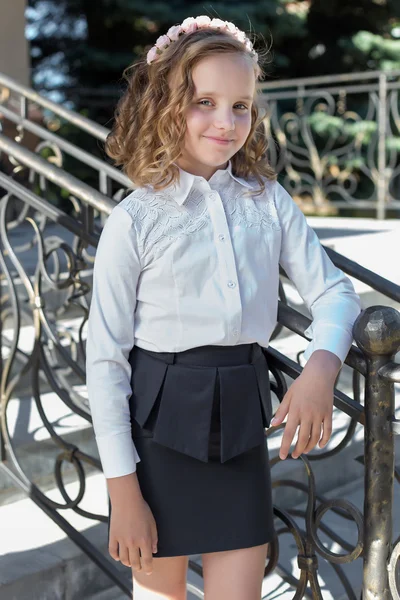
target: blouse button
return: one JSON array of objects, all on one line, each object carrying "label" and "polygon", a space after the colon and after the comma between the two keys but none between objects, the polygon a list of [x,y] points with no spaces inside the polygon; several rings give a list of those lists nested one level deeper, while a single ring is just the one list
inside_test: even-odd
[{"label": "blouse button", "polygon": [[233,288],[236,287],[236,283],[234,281],[230,280],[229,280],[227,284],[229,288]]},{"label": "blouse button", "polygon": [[217,194],[213,192],[214,193],[210,193],[209,198],[214,201],[216,200],[217,196]]},{"label": "blouse button", "polygon": [[219,233],[218,238],[220,241],[224,241],[225,240],[225,236],[224,234],[220,234]]}]

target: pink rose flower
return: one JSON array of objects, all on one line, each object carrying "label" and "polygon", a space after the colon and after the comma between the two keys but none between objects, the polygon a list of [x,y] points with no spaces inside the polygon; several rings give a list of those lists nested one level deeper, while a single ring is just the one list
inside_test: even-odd
[{"label": "pink rose flower", "polygon": [[245,42],[245,46],[248,51],[251,52],[253,51],[253,45],[251,41],[247,38],[246,38]]},{"label": "pink rose flower", "polygon": [[180,25],[171,26],[167,33],[168,38],[172,41],[176,41],[178,38],[180,34],[183,31],[181,26]]},{"label": "pink rose flower", "polygon": [[217,18],[213,18],[210,23],[209,26],[212,28],[216,28],[225,29],[226,25],[225,26],[225,21],[221,21],[223,20]]},{"label": "pink rose flower", "polygon": [[184,33],[191,33],[197,30],[197,25],[196,20],[192,17],[188,17],[182,22],[181,27]]},{"label": "pink rose flower", "polygon": [[237,39],[243,43],[245,43],[246,37],[245,33],[242,31],[238,29],[237,30],[235,34],[234,34]]},{"label": "pink rose flower", "polygon": [[197,16],[195,20],[199,29],[201,28],[205,28],[210,26],[211,20],[208,16],[203,16]]},{"label": "pink rose flower", "polygon": [[227,22],[226,20],[225,25],[226,29],[231,33],[234,34],[236,33],[237,27],[231,22]]},{"label": "pink rose flower", "polygon": [[159,37],[156,42],[155,45],[157,48],[162,49],[168,46],[169,45],[171,40],[170,39],[167,35],[163,35]]},{"label": "pink rose flower", "polygon": [[154,45],[149,51],[147,54],[147,63],[150,64],[157,56],[157,49]]}]

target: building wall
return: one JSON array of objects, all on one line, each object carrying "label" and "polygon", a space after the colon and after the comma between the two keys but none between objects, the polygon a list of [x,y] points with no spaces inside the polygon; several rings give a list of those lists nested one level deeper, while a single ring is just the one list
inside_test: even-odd
[{"label": "building wall", "polygon": [[14,78],[19,82],[26,85],[30,85],[30,61],[29,56],[28,43],[25,37],[25,14],[26,0],[2,0],[1,4],[2,8],[0,22],[0,72]]}]

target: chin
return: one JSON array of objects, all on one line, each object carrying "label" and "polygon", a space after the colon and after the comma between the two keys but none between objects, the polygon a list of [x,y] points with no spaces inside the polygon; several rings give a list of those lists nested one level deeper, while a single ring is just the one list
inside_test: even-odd
[{"label": "chin", "polygon": [[210,160],[206,162],[203,159],[202,163],[206,166],[210,167],[211,168],[221,167],[223,166],[230,160],[229,157],[223,159],[220,157],[214,160]]}]

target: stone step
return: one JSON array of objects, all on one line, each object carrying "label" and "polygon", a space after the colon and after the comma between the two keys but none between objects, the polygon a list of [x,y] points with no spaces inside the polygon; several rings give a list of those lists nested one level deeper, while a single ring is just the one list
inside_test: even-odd
[{"label": "stone step", "polygon": [[[80,549],[31,499],[26,498],[0,507],[0,529],[2,533],[0,540],[0,597],[4,600],[81,600],[110,587],[112,581]],[[75,513],[71,508],[59,512],[76,530],[81,532],[97,549],[109,559],[113,566],[127,576],[129,569],[112,560],[107,554],[107,524],[93,521]],[[107,514],[107,496],[105,478],[100,474],[86,478],[86,490],[80,508],[102,514]],[[45,494],[53,501],[65,503],[59,491],[53,488]],[[74,498],[78,492],[78,484],[74,482],[65,485],[68,494]]]},{"label": "stone step", "polygon": [[[63,451],[50,436],[41,419],[35,402],[32,397],[11,398],[8,405],[7,421],[14,453],[20,467],[28,479],[34,483],[44,492],[56,486],[54,471],[57,456]],[[82,451],[98,459],[98,452],[91,424],[71,411],[59,398],[54,392],[41,395],[43,407],[49,421],[54,428],[55,433],[62,437],[66,443],[76,445]],[[24,498],[25,494],[12,480],[0,471],[0,505]],[[64,482],[75,481],[77,477],[76,468],[65,460],[62,466],[62,476]],[[97,468],[84,462],[84,469],[87,474],[99,472]],[[11,469],[11,460],[7,463]]]},{"label": "stone step", "polygon": [[120,589],[114,586],[115,587],[108,588],[98,593],[87,598],[87,600],[125,600],[129,597],[126,595],[121,593]]},{"label": "stone step", "polygon": [[[117,586],[110,587],[113,582],[89,558],[31,499],[25,498],[0,507],[0,596],[2,600],[86,600],[92,597],[97,599],[97,594],[104,592],[105,597],[116,598],[125,597]],[[73,527],[87,538],[125,578],[127,585],[131,585],[130,569],[112,560],[108,553],[107,544],[107,524],[89,519],[77,514],[71,509],[66,509],[60,513]],[[80,505],[82,509],[107,516],[108,502],[106,482],[102,474],[87,477],[84,497]],[[78,489],[78,482],[70,482],[64,487],[71,498],[77,497]],[[63,503],[63,499],[58,489],[52,489],[45,494],[53,501]],[[194,585],[198,585],[201,579],[194,573],[189,573],[189,581]],[[192,556],[192,560],[198,560],[199,556]]]}]

